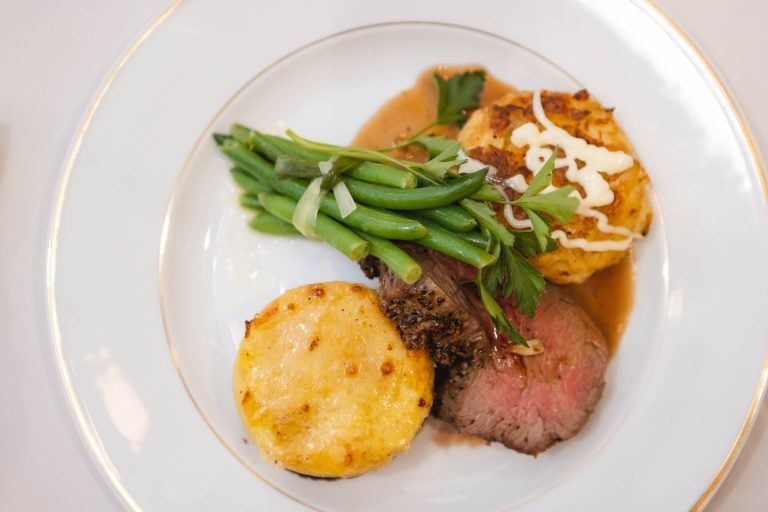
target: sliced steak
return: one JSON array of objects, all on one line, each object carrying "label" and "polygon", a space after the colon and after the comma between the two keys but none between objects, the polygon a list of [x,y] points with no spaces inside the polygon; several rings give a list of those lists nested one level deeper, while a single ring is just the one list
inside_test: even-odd
[{"label": "sliced steak", "polygon": [[510,318],[527,339],[538,338],[545,347],[541,355],[523,357],[513,354],[498,340],[484,357],[483,365],[460,365],[450,368],[437,393],[441,399],[436,411],[439,417],[453,424],[459,432],[499,442],[512,449],[535,456],[555,443],[572,437],[581,430],[602,395],[608,354],[605,338],[586,313],[555,287],[550,286],[543,295],[536,315],[531,319],[524,316],[509,303],[502,304]]},{"label": "sliced steak", "polygon": [[487,316],[479,315],[474,303],[472,284],[464,285],[475,279],[475,270],[471,267],[439,253],[411,244],[404,243],[400,245],[422,266],[422,277],[413,285],[407,285],[393,274],[386,265],[374,259],[368,258],[362,262],[361,266],[368,277],[380,277],[378,293],[380,304],[388,316],[396,323],[407,346],[414,348],[426,346],[436,364],[445,366],[461,361],[483,361],[488,350],[490,338],[485,326]]},{"label": "sliced steak", "polygon": [[608,356],[606,339],[586,313],[555,286],[549,286],[543,295],[535,316],[529,319],[515,308],[513,299],[499,302],[511,320],[526,339],[538,338],[545,348],[541,355],[523,357],[509,352],[509,342],[501,335],[497,336],[473,284],[475,269],[441,254],[405,242],[402,246],[422,267],[422,277],[415,285],[406,285],[377,260],[369,259],[361,264],[368,277],[380,277],[379,300],[382,308],[397,325],[407,345],[411,347],[427,347],[437,366],[434,414],[454,425],[459,432],[502,443],[508,447],[527,454],[537,455],[557,442],[571,438],[581,430],[602,395]]}]

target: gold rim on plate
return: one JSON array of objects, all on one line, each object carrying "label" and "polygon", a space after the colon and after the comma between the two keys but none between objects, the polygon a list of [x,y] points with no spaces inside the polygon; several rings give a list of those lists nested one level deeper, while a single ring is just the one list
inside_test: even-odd
[{"label": "gold rim on plate", "polygon": [[[653,12],[658,17],[672,29],[675,35],[681,39],[682,47],[693,52],[696,56],[725,99],[730,110],[737,119],[740,130],[744,136],[747,146],[757,170],[765,202],[768,204],[768,179],[754,139],[743,115],[732,95],[708,58],[698,47],[690,36],[665,12],[652,0],[642,0]],[[756,390],[754,394],[746,417],[737,436],[713,479],[693,506],[691,510],[697,512],[703,510],[715,494],[734,464],[745,444],[751,431],[764,396],[768,382],[768,351],[766,351]]]},{"label": "gold rim on plate", "polygon": [[[113,67],[94,96],[72,140],[67,158],[64,164],[53,207],[47,254],[47,299],[53,351],[60,379],[70,409],[84,443],[88,448],[97,465],[114,489],[118,496],[129,509],[137,511],[142,510],[125,487],[78,399],[64,356],[55,298],[56,256],[61,213],[69,180],[87,131],[96,113],[113,82],[136,51],[146,40],[185,0],[174,0],[150,22],[128,47]],[[746,143],[761,184],[764,199],[768,205],[768,183],[755,141],[744,118],[733,97],[708,59],[681,27],[652,0],[640,0],[648,9],[645,14],[651,16],[656,23],[671,30],[670,38],[677,37],[676,43],[683,49],[693,53],[689,59],[702,66],[719,91],[738,123],[738,128]],[[754,423],[768,382],[768,353],[767,351],[748,412],[737,436],[724,459],[710,483],[693,506],[694,511],[701,511],[711,499],[729,472],[743,447]],[[259,477],[264,482],[288,497],[294,499],[265,480]],[[170,352],[175,364],[175,354]]]}]

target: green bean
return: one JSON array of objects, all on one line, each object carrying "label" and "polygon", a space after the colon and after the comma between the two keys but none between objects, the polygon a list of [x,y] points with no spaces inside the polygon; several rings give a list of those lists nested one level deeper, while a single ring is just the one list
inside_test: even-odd
[{"label": "green bean", "polygon": [[271,191],[271,188],[265,185],[255,178],[248,172],[238,167],[233,167],[231,170],[231,174],[235,182],[246,192],[254,194],[257,194],[261,192],[267,192]]},{"label": "green bean", "polygon": [[[417,220],[408,218],[398,214],[361,205],[357,205],[356,209],[346,217],[342,219],[337,203],[331,193],[321,198],[320,207],[321,212],[352,227],[357,228],[373,235],[389,239],[406,240],[414,240],[426,235],[427,229]],[[297,200],[303,193],[307,185],[297,180],[280,180],[279,185],[279,191]]]},{"label": "green bean", "polygon": [[418,219],[425,219],[433,222],[453,232],[469,232],[477,226],[477,222],[474,217],[461,207],[452,204],[438,208],[419,210],[405,213]]},{"label": "green bean", "polygon": [[410,189],[417,187],[417,180],[415,176],[409,172],[392,166],[368,161],[363,161],[359,165],[348,172],[347,176],[370,183],[378,184],[403,189]]},{"label": "green bean", "polygon": [[[274,162],[281,153],[317,161],[327,161],[329,157],[327,154],[311,150],[303,147],[291,140],[280,136],[265,134],[236,123],[231,126],[231,137],[246,144],[248,148],[255,150]],[[414,175],[405,170],[370,161],[363,161],[359,166],[349,171],[348,176],[370,183],[385,185],[398,188],[415,188],[417,180]],[[498,191],[489,183],[484,183],[472,194],[471,198],[480,201],[500,202],[504,199]],[[227,136],[223,134],[215,134],[214,137],[220,146]]]},{"label": "green bean", "polygon": [[260,209],[256,211],[254,216],[249,223],[249,226],[253,229],[257,231],[269,234],[285,236],[291,236],[300,235],[293,225],[263,210]]},{"label": "green bean", "polygon": [[[282,153],[258,132],[235,122],[231,127],[228,137],[239,142],[249,149],[256,152],[260,155],[262,155],[272,162]],[[223,142],[219,142],[220,147]]]},{"label": "green bean", "polygon": [[240,142],[266,156],[270,161],[275,162],[280,155],[286,155],[311,160],[316,162],[321,161],[328,161],[329,155],[310,150],[302,147],[291,140],[280,136],[263,133],[238,123],[234,123],[231,127],[230,131],[230,135]]},{"label": "green bean", "polygon": [[496,258],[482,249],[452,233],[432,223],[426,221],[422,221],[429,233],[426,236],[414,241],[414,243],[430,248],[471,265],[477,268],[482,268],[494,262]]},{"label": "green bean", "polygon": [[[394,213],[359,205],[350,215],[342,220],[345,224],[365,231],[374,235],[389,239],[412,240],[422,237],[426,234],[426,230],[418,221]],[[234,140],[227,140],[220,146],[220,150],[241,168],[246,171],[263,184],[297,200],[304,192],[307,186],[306,182],[292,179],[278,180],[275,175],[271,165],[265,160],[248,149],[241,143]],[[325,196],[320,202],[320,212],[342,221],[335,199]]]},{"label": "green bean", "polygon": [[367,183],[349,178],[344,180],[352,196],[359,202],[370,205],[397,210],[417,210],[440,207],[448,205],[475,192],[484,182],[486,171],[479,171],[475,173],[464,174],[448,184],[428,186],[412,189],[400,189]]},{"label": "green bean", "polygon": [[[365,240],[346,227],[325,215],[318,213],[314,227],[314,231],[317,237],[334,247],[353,261],[359,260],[367,255],[370,249],[370,243]],[[291,199],[278,194],[261,193],[257,196],[264,208],[273,215],[287,222],[291,222],[297,203]]]},{"label": "green bean", "polygon": [[232,136],[228,134],[217,133],[213,133],[212,137],[218,146],[222,146],[223,142],[232,138]]},{"label": "green bean", "polygon": [[277,190],[279,182],[275,175],[271,164],[249,149],[242,143],[233,139],[229,139],[224,141],[219,147],[220,151],[230,158],[239,168],[245,171],[263,185],[275,190]]},{"label": "green bean", "polygon": [[[415,176],[407,171],[383,164],[363,160],[360,164],[346,173],[349,176],[362,181],[399,188],[415,188],[417,184]],[[264,138],[285,154],[300,158],[316,161],[325,161],[329,160],[329,155],[304,148],[289,139],[274,135],[263,134]]]},{"label": "green bean", "polygon": [[262,209],[261,204],[258,200],[258,196],[250,193],[244,193],[240,195],[239,200],[240,206],[244,208],[255,210]]},{"label": "green bean", "polygon": [[322,175],[317,161],[295,157],[283,154],[276,159],[274,167],[275,174],[280,178],[311,178],[318,177]]},{"label": "green bean", "polygon": [[315,161],[327,161],[330,157],[326,154],[316,152],[300,146],[293,141],[289,139],[275,135],[266,134],[262,134],[265,139],[285,154]]},{"label": "green bean", "polygon": [[238,123],[233,123],[230,128],[230,132],[229,136],[242,143],[247,144],[251,134],[252,130],[245,126]]},{"label": "green bean", "polygon": [[394,243],[388,240],[360,231],[355,232],[371,244],[370,254],[379,259],[387,265],[391,271],[407,284],[413,284],[421,277],[422,270],[418,263],[409,255]]},{"label": "green bean", "polygon": [[[275,173],[280,179],[289,178],[313,178],[323,176],[322,188],[327,190],[334,187],[345,175],[351,175],[352,170],[358,165],[358,161],[351,159],[342,159],[332,162],[328,161],[324,162],[330,166],[326,172],[321,171],[321,162],[314,160],[282,153],[276,160],[274,167]],[[380,171],[363,173],[363,177],[373,179],[380,178],[380,181],[386,181],[386,175]],[[396,171],[393,167],[381,166],[391,170]],[[362,174],[358,172],[354,175]]]},{"label": "green bean", "polygon": [[292,178],[310,178],[323,177],[322,188],[326,190],[333,188],[352,167],[356,165],[356,161],[344,160],[339,160],[332,163],[324,162],[329,165],[329,169],[322,171],[320,167],[323,163],[312,160],[285,154],[281,154],[275,162],[274,170],[279,179]]},{"label": "green bean", "polygon": [[470,243],[482,249],[486,250],[488,242],[481,232],[477,231],[463,232],[453,232],[457,237],[461,238]]},{"label": "green bean", "polygon": [[514,235],[496,219],[492,209],[483,203],[468,199],[463,199],[458,203],[475,217],[480,225],[487,230],[503,244],[511,247],[514,242]]},{"label": "green bean", "polygon": [[230,132],[233,138],[242,144],[247,148],[256,152],[262,155],[272,162],[276,160],[279,155],[283,153],[280,149],[275,146],[262,134],[256,130],[252,130],[242,125],[236,123],[231,126]]},{"label": "green bean", "polygon": [[[261,133],[239,124],[234,124],[231,129],[231,136],[250,147],[254,147],[272,161],[276,161],[280,154],[317,162],[322,161],[328,161],[329,155],[305,148],[286,138],[280,136]],[[347,175],[365,182],[400,188],[415,188],[417,184],[416,177],[408,171],[391,166],[369,161],[362,161],[359,165],[348,171]]]}]

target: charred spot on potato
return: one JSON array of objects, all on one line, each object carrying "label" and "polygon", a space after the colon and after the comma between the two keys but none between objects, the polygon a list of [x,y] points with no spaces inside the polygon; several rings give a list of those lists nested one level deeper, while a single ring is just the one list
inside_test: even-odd
[{"label": "charred spot on potato", "polygon": [[[568,185],[573,185],[567,180],[566,173],[566,169],[561,168],[553,170],[552,181],[553,184],[558,187],[562,187]],[[579,185],[578,183],[574,185]]]},{"label": "charred spot on potato", "polygon": [[572,109],[571,110],[571,118],[575,120],[579,120],[585,117],[591,113],[587,110],[583,110],[574,108]]},{"label": "charred spot on potato", "polygon": [[426,405],[426,400],[422,397],[420,397],[418,403],[418,407],[425,407]]},{"label": "charred spot on potato", "polygon": [[244,335],[246,338],[250,336],[250,327],[251,321],[247,320],[245,322],[245,333]]},{"label": "charred spot on potato", "polygon": [[530,103],[525,106],[523,111],[526,117],[531,118],[533,118],[534,114],[533,113],[533,107],[532,103]]},{"label": "charred spot on potato", "polygon": [[356,364],[350,362],[346,362],[348,363],[345,363],[345,374],[348,376],[353,376],[357,375],[358,371],[358,368]]},{"label": "charred spot on potato", "polygon": [[497,148],[494,146],[472,148],[469,152],[469,156],[474,159],[478,160],[485,164],[493,166],[504,176],[508,176],[512,169],[509,162],[509,157],[510,153],[502,149]]},{"label": "charred spot on potato", "polygon": [[308,348],[309,351],[312,351],[319,346],[319,341],[320,341],[319,337],[315,336],[310,340],[310,342]]},{"label": "charred spot on potato", "polygon": [[513,104],[509,104],[507,105],[492,105],[491,110],[490,127],[493,133],[498,133],[503,132],[506,128],[510,126],[511,122],[510,114],[515,110],[521,110],[521,107]]},{"label": "charred spot on potato", "polygon": [[288,303],[286,307],[287,309],[292,311],[295,310],[295,304],[291,302],[292,303]]},{"label": "charred spot on potato", "polygon": [[394,371],[395,367],[393,363],[388,360],[381,364],[380,370],[383,375],[388,375],[392,373]]},{"label": "charred spot on potato", "polygon": [[251,328],[263,325],[271,319],[275,315],[279,312],[279,308],[275,303],[264,310],[251,321],[248,326],[249,332]]},{"label": "charred spot on potato", "polygon": [[317,285],[315,285],[310,288],[310,296],[313,297],[317,298],[321,298],[325,296],[326,292],[325,286],[321,284]]},{"label": "charred spot on potato", "polygon": [[584,100],[589,99],[589,93],[586,89],[582,89],[573,94],[574,99],[579,100]]},{"label": "charred spot on potato", "polygon": [[542,105],[546,111],[551,112],[556,114],[563,113],[566,109],[566,101],[562,94],[542,93],[541,98]]}]

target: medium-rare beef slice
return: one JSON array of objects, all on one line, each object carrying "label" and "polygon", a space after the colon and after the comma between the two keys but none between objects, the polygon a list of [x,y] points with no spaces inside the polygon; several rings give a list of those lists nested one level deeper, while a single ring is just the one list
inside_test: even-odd
[{"label": "medium-rare beef slice", "polygon": [[607,345],[603,335],[586,313],[555,287],[550,286],[543,295],[535,316],[530,320],[507,302],[502,306],[525,338],[540,338],[545,350],[541,355],[524,357],[513,354],[497,342],[485,357],[484,365],[457,366],[451,369],[438,391],[441,399],[436,414],[455,426],[459,432],[499,442],[512,449],[535,456],[555,443],[572,437],[582,429],[602,395],[605,384],[604,375],[608,359]]},{"label": "medium-rare beef slice", "polygon": [[378,295],[380,304],[390,319],[395,322],[407,346],[412,348],[427,347],[435,363],[439,365],[450,365],[460,360],[483,360],[489,345],[489,335],[485,328],[484,317],[478,315],[473,303],[471,286],[462,284],[475,278],[475,269],[436,252],[403,242],[401,246],[422,266],[422,277],[413,285],[407,285],[390,271],[386,265],[369,258],[360,263],[368,278],[380,277]]}]

